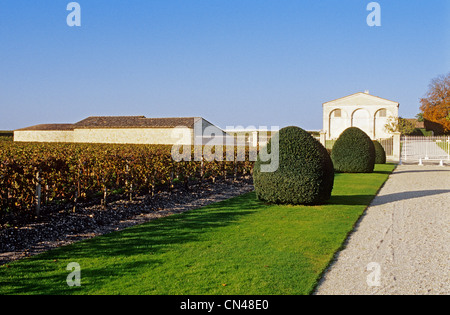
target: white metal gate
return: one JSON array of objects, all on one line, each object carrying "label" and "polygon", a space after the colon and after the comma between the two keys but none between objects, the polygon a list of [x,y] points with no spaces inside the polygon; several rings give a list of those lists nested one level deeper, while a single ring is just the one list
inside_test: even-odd
[{"label": "white metal gate", "polygon": [[420,165],[424,160],[431,160],[442,161],[450,161],[450,136],[436,136],[432,137],[420,136],[403,136],[401,140],[401,161],[418,161]]},{"label": "white metal gate", "polygon": [[377,141],[381,144],[385,151],[387,159],[393,159],[394,153],[394,139],[392,138],[389,138],[385,139],[378,139]]}]

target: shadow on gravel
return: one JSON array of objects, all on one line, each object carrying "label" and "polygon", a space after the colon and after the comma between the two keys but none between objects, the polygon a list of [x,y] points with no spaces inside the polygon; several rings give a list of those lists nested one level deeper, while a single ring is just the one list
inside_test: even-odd
[{"label": "shadow on gravel", "polygon": [[346,205],[365,205],[369,202],[373,199],[372,203],[369,205],[373,206],[386,204],[394,202],[413,199],[442,194],[450,193],[450,190],[423,190],[421,191],[413,191],[383,195],[376,196],[374,200],[372,195],[356,195],[334,196],[329,200],[329,204]]},{"label": "shadow on gravel", "polygon": [[393,202],[401,201],[406,200],[418,198],[430,196],[443,194],[450,193],[450,190],[422,190],[418,191],[411,191],[399,193],[395,193],[391,194],[378,196],[373,200],[372,205],[380,205],[387,204]]},{"label": "shadow on gravel", "polygon": [[441,169],[431,169],[427,170],[423,169],[411,170],[399,171],[395,171],[393,174],[413,173],[422,173],[445,172],[450,172],[450,168],[443,168]]}]

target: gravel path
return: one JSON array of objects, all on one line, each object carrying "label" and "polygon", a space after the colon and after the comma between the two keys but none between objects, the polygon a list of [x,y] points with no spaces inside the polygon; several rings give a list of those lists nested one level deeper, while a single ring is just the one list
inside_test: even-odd
[{"label": "gravel path", "polygon": [[352,294],[366,295],[370,294],[415,295],[429,294],[436,295],[450,295],[450,167],[401,165],[396,169],[362,217],[355,230],[349,238],[345,247],[337,256],[333,264],[329,267],[315,293],[331,295]]}]

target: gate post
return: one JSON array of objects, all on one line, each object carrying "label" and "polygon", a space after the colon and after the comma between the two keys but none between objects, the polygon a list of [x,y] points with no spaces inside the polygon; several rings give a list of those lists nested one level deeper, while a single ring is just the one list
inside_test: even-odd
[{"label": "gate post", "polygon": [[450,161],[450,135],[447,140],[447,160]]},{"label": "gate post", "polygon": [[399,162],[400,161],[401,151],[401,133],[399,132],[394,132],[393,135],[393,159],[395,162]]},{"label": "gate post", "polygon": [[326,149],[326,132],[324,131],[320,131],[320,142]]}]

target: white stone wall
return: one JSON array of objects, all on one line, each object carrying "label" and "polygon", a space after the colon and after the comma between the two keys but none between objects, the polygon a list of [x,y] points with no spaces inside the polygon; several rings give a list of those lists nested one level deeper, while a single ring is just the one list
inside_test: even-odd
[{"label": "white stone wall", "polygon": [[[395,102],[384,99],[365,93],[358,93],[356,94],[329,102],[323,104],[323,131],[325,132],[327,140],[337,139],[344,130],[350,127],[358,127],[367,133],[367,135],[373,139],[392,138],[392,134],[386,131],[385,127],[387,120],[390,116],[398,117],[399,104]],[[385,117],[381,117],[382,110],[385,110]],[[338,109],[340,112],[340,117],[337,115]]]},{"label": "white stone wall", "polygon": [[73,131],[68,130],[62,131],[40,131],[22,130],[14,131],[14,141],[19,142],[73,142],[73,135],[74,137]]},{"label": "white stone wall", "polygon": [[175,144],[186,145],[191,145],[193,142],[193,129],[181,128],[176,129],[172,128],[120,128],[116,129],[74,129],[74,142],[81,143],[103,143],[126,144],[156,144],[171,145]]},{"label": "white stone wall", "polygon": [[40,131],[34,130],[14,131],[14,141],[19,142],[54,142],[97,143],[130,144],[156,144],[171,145],[176,144],[185,145],[189,145],[193,144],[193,130],[188,128],[137,128],[123,129],[119,128],[117,129],[77,129],[73,131]]}]

